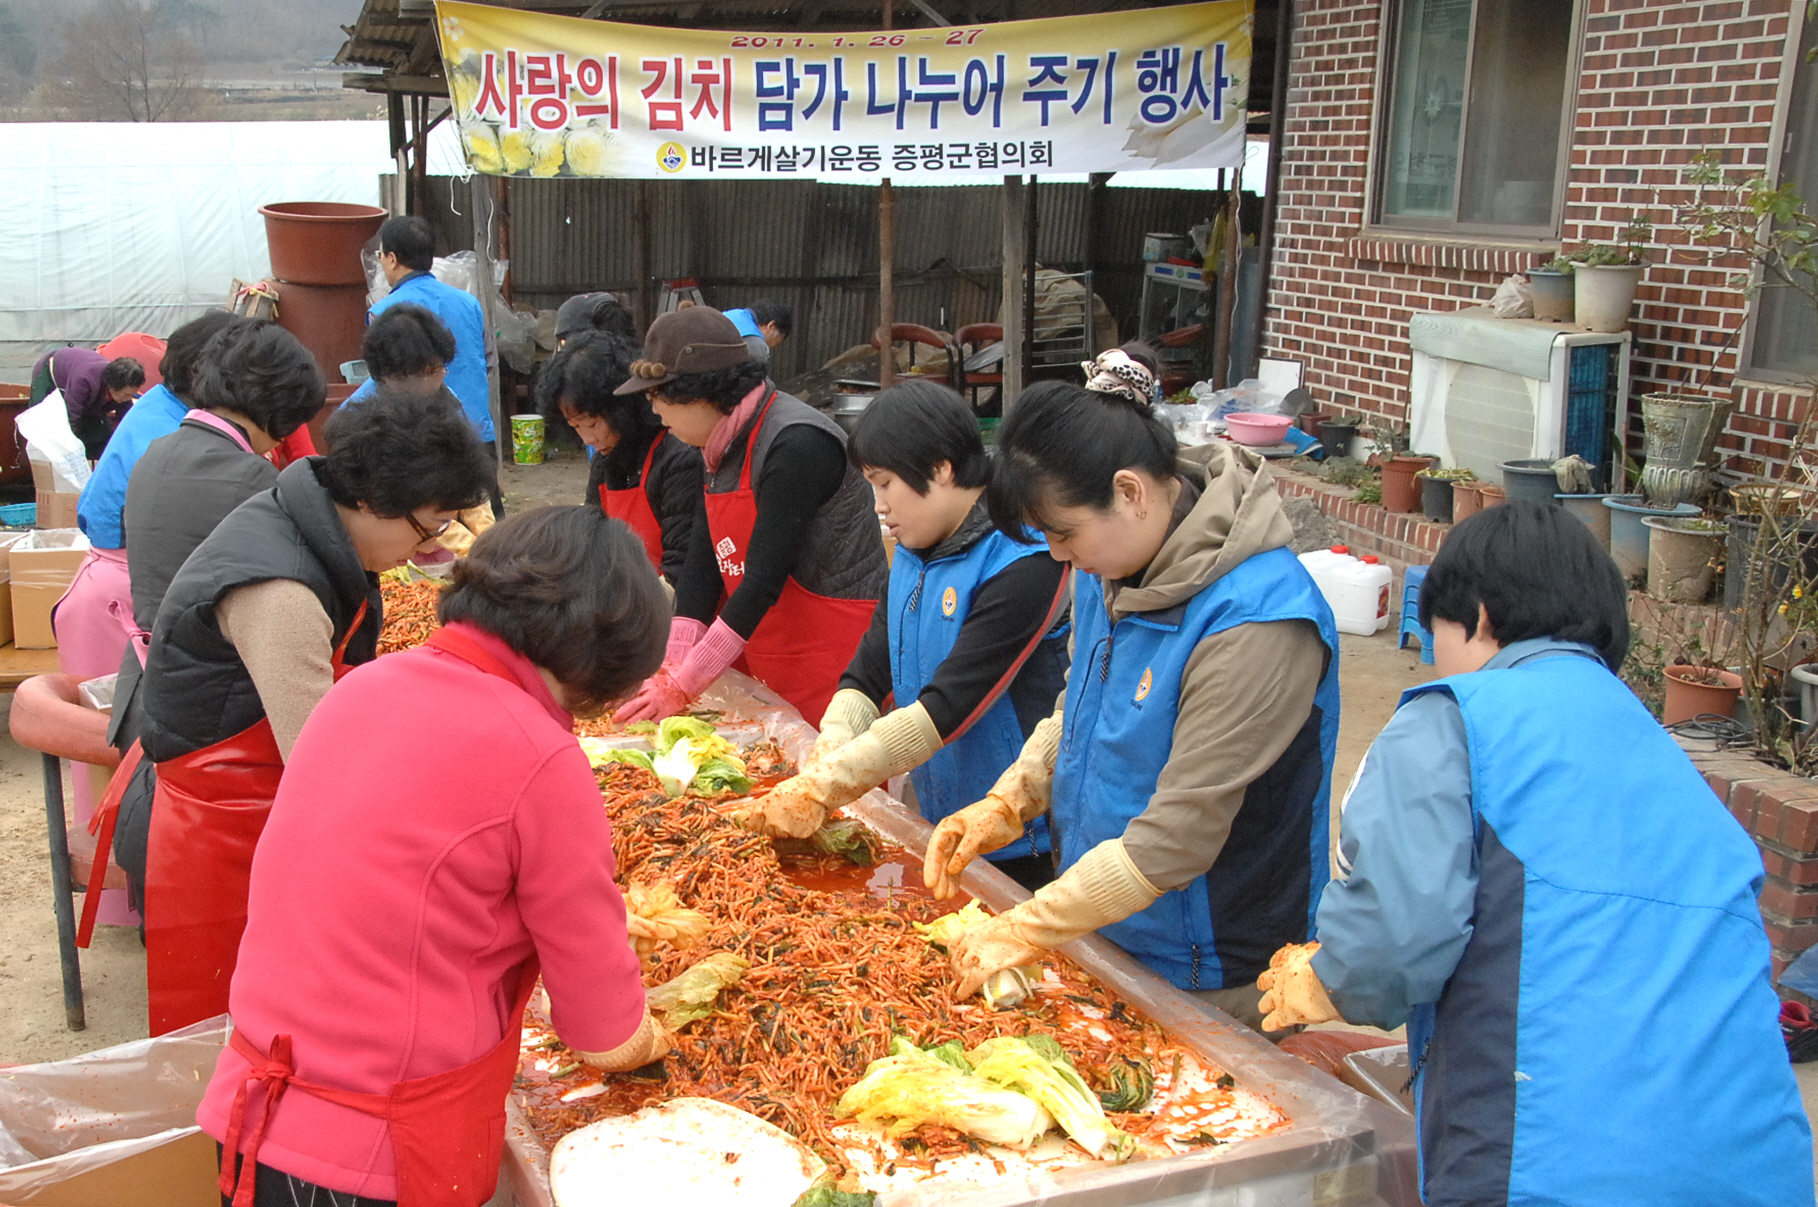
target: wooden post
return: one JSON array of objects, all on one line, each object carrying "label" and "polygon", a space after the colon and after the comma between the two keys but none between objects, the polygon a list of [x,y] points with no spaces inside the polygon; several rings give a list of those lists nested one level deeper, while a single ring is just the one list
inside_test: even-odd
[{"label": "wooden post", "polygon": [[[879,249],[879,383],[882,390],[895,385],[894,348],[894,282],[893,277],[895,249],[893,182],[886,176],[880,183],[878,199]],[[893,0],[884,0],[882,8],[882,29],[887,31],[893,28]]]},{"label": "wooden post", "polygon": [[[470,182],[470,208],[472,213],[475,257],[474,290],[481,305],[487,333],[496,337],[497,320],[492,307],[493,286],[492,225],[495,203],[494,177],[475,173]],[[500,376],[496,353],[488,359],[489,407],[495,426],[495,457],[501,468],[504,462],[504,448],[509,439],[508,421],[502,410]]]},{"label": "wooden post", "polygon": [[634,230],[638,281],[636,296],[634,302],[640,331],[647,331],[655,316],[656,299],[652,257],[652,208],[650,191],[653,184],[647,180],[637,180],[634,191]]},{"label": "wooden post", "polygon": [[1280,187],[1290,66],[1292,56],[1293,0],[1278,0],[1276,44],[1269,127],[1269,152],[1259,240],[1260,260],[1259,304],[1254,336],[1252,363],[1259,365],[1262,356],[1271,282],[1278,198]]},{"label": "wooden post", "polygon": [[894,323],[894,288],[893,273],[895,252],[894,205],[891,179],[885,178],[880,182],[878,200],[879,244],[879,339],[880,343],[879,378],[880,388],[890,388],[895,382],[893,327]]},{"label": "wooden post", "polygon": [[1008,415],[1024,384],[1025,307],[1028,293],[1025,259],[1027,252],[1024,230],[1027,216],[1022,176],[1004,176],[1002,191],[1003,258],[1002,315],[1004,355],[1002,363],[1003,382],[1000,388],[1004,414]]},{"label": "wooden post", "polygon": [[1215,307],[1215,329],[1213,383],[1218,390],[1230,386],[1231,325],[1234,319],[1238,270],[1241,248],[1241,188],[1233,188],[1227,195],[1228,204],[1223,266],[1219,274]]}]

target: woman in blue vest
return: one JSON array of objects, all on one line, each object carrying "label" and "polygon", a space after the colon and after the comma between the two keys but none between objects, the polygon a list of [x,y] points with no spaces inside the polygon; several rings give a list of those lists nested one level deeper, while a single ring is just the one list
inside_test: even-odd
[{"label": "woman in blue vest", "polygon": [[930,841],[923,875],[937,895],[947,895],[970,858],[1007,845],[1047,808],[1062,875],[1028,901],[965,934],[950,953],[962,998],[1002,970],[1038,961],[1048,949],[1097,930],[1165,979],[1246,1021],[1259,1020],[1254,982],[1277,947],[1306,938],[1328,873],[1329,772],[1338,730],[1337,639],[1330,610],[1291,550],[1292,529],[1261,459],[1226,442],[1183,452],[1150,407],[1151,374],[1120,350],[1101,355],[1085,388],[1045,381],[1024,393],[1000,430],[1000,459],[987,495],[993,520],[1013,538],[1032,525],[1074,570],[1073,657],[1065,697],[986,797],[941,822]]},{"label": "woman in blue vest", "polygon": [[1421,621],[1433,634],[1439,680],[1413,688],[1367,754],[1343,808],[1340,872],[1318,911],[1318,942],[1281,952],[1263,980],[1272,1028],[1335,1019],[1409,1029],[1425,1203],[1638,1206],[1672,1203],[1812,1207],[1812,1140],[1777,1023],[1778,1003],[1767,979],[1769,948],[1755,901],[1764,874],[1759,852],[1686,756],[1615,674],[1629,646],[1626,590],[1618,569],[1579,523],[1554,506],[1511,502],[1461,522],[1447,538],[1421,590]]},{"label": "woman in blue vest", "polygon": [[[855,427],[847,453],[873,487],[878,515],[897,543],[887,592],[820,723],[821,736],[800,774],[773,789],[752,813],[764,831],[774,835],[807,837],[824,821],[826,813],[900,773],[911,772],[918,808],[936,823],[984,795],[1016,757],[1035,726],[1051,712],[1064,683],[1068,571],[1032,533],[1015,540],[993,529],[983,498],[991,467],[971,412],[960,395],[933,381],[910,381],[879,394]],[[1000,869],[1033,890],[1054,877],[1046,826],[1039,818],[1026,832],[989,856]],[[879,709],[893,693],[898,706],[882,718]]]}]

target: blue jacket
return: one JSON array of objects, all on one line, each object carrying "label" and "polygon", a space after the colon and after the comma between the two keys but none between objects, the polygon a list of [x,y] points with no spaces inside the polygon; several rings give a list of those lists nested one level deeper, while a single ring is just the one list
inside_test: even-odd
[{"label": "blue jacket", "polygon": [[481,441],[494,441],[495,433],[491,409],[487,359],[486,325],[480,302],[470,294],[439,281],[428,273],[418,273],[399,282],[388,295],[372,306],[370,317],[375,317],[391,305],[406,302],[423,306],[437,315],[455,337],[457,354],[447,367],[446,386],[456,395]]},{"label": "blue jacket", "polygon": [[1585,647],[1537,639],[1505,648],[1481,671],[1415,687],[1367,757],[1345,806],[1343,857],[1350,874],[1325,894],[1314,967],[1347,1018],[1390,1025],[1405,1013],[1416,1074],[1424,1201],[1430,1204],[1629,1205],[1672,1203],[1811,1207],[1811,1138],[1776,1025],[1777,1003],[1767,980],[1768,946],[1754,899],[1763,875],[1759,854],[1691,764],[1631,693]]},{"label": "blue jacket", "polygon": [[[893,559],[887,599],[892,686],[897,702],[916,701],[952,650],[978,587],[1023,557],[1046,554],[1046,542],[1024,545],[993,529],[960,554],[926,561],[907,546],[899,546]],[[967,728],[911,774],[920,812],[935,823],[985,796],[1005,769],[1017,758],[1027,737],[1007,689]],[[1034,821],[1020,839],[986,857],[995,861],[1050,851],[1046,818]]]},{"label": "blue jacket", "polygon": [[139,397],[112,433],[88,483],[84,487],[78,500],[78,524],[94,546],[111,550],[125,547],[123,513],[130,473],[152,441],[175,431],[190,408],[161,382]]},{"label": "blue jacket", "polygon": [[1253,554],[1175,608],[1123,616],[1112,625],[1098,577],[1076,573],[1073,652],[1052,792],[1052,812],[1063,871],[1099,842],[1122,836],[1130,821],[1145,810],[1169,756],[1188,661],[1203,638],[1243,624],[1291,620],[1311,621],[1331,654],[1306,722],[1273,766],[1248,787],[1230,834],[1209,871],[1158,899],[1150,908],[1099,931],[1179,988],[1204,991],[1252,983],[1281,945],[1306,940],[1328,874],[1329,784],[1338,727],[1337,635],[1329,607],[1292,551],[1279,547]]}]

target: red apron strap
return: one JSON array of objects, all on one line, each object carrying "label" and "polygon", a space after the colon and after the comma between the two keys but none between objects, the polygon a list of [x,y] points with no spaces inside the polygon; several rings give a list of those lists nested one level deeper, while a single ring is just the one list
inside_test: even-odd
[{"label": "red apron strap", "polygon": [[143,757],[140,741],[135,740],[116,770],[100,803],[89,822],[89,833],[98,835],[98,841],[91,864],[80,923],[75,941],[77,948],[88,948],[92,938],[116,826],[119,806],[126,788]]},{"label": "red apron strap", "polygon": [[[236,1029],[228,1043],[250,1063],[247,1076],[236,1092],[222,1149],[218,1188],[223,1197],[231,1196],[233,1207],[251,1207],[256,1184],[257,1154],[273,1111],[294,1076],[290,1035],[274,1036],[269,1055],[260,1052]],[[255,1083],[264,1085],[266,1091],[258,1119],[240,1166],[236,1187],[235,1162],[240,1155],[250,1088]]]},{"label": "red apron strap", "polygon": [[343,672],[343,660],[345,652],[354,634],[359,631],[368,613],[368,601],[362,600],[346,633],[333,652],[331,661],[337,680]]},{"label": "red apron strap", "polygon": [[767,396],[755,422],[751,427],[744,453],[741,469],[739,491],[748,493],[752,490],[751,469],[757,442],[770,408],[778,394],[774,387]]}]

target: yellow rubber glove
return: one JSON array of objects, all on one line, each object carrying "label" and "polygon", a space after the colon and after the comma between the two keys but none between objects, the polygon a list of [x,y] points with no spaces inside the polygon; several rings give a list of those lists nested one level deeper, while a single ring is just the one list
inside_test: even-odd
[{"label": "yellow rubber glove", "polygon": [[606,1072],[621,1072],[642,1067],[667,1055],[673,1046],[670,1034],[654,1018],[647,1009],[638,1028],[629,1039],[607,1052],[599,1053],[574,1050],[575,1057],[587,1064]]},{"label": "yellow rubber glove", "polygon": [[797,775],[779,784],[752,807],[736,815],[742,824],[773,837],[807,838],[824,823],[827,813],[858,798],[890,777],[920,765],[942,748],[940,734],[920,702],[888,714],[857,736],[818,759],[811,758]]},{"label": "yellow rubber glove", "polygon": [[836,691],[821,719],[817,741],[804,763],[804,767],[811,765],[853,740],[857,736],[867,731],[880,715],[877,706],[862,692],[849,688]]},{"label": "yellow rubber glove", "polygon": [[1281,1030],[1291,1026],[1340,1020],[1342,1016],[1333,1005],[1310,961],[1321,945],[1317,942],[1285,945],[1272,956],[1269,968],[1258,977],[1257,988],[1265,991],[1258,1008],[1265,1014],[1260,1026],[1266,1031]]},{"label": "yellow rubber glove", "polygon": [[943,899],[956,893],[958,878],[976,856],[1001,849],[1022,835],[1025,825],[1048,808],[1054,762],[1060,730],[1060,718],[1058,713],[1042,721],[1027,740],[1018,759],[1007,768],[984,799],[955,812],[937,825],[925,851],[923,880],[935,898]]},{"label": "yellow rubber glove", "polygon": [[1120,838],[1105,841],[1089,851],[1062,876],[1010,910],[964,932],[950,950],[950,964],[956,980],[955,997],[961,1001],[975,992],[997,971],[1038,961],[1050,950],[1145,909],[1162,895],[1132,862]]}]

